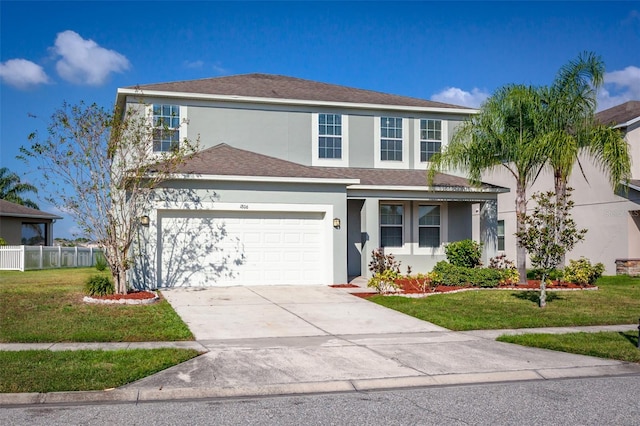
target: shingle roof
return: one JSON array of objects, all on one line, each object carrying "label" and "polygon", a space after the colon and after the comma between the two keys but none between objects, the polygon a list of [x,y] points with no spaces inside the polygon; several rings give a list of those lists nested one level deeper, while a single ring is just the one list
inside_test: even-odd
[{"label": "shingle roof", "polygon": [[603,124],[611,125],[611,124],[615,125],[627,123],[627,122],[636,118],[640,117],[640,101],[629,101],[605,110],[601,111],[596,114],[596,119]]},{"label": "shingle roof", "polygon": [[46,219],[62,219],[62,217],[31,208],[4,200],[0,200],[0,216],[13,217],[39,218]]},{"label": "shingle roof", "polygon": [[203,79],[143,85],[128,88],[152,91],[178,92],[217,95],[299,100],[354,103],[385,105],[442,108],[468,109],[467,107],[403,96],[389,94],[308,80],[286,76],[256,73]]},{"label": "shingle roof", "polygon": [[[338,179],[348,179],[359,180],[361,185],[386,186],[414,186],[427,188],[426,170],[351,168],[322,167],[308,166],[232,147],[226,144],[220,144],[199,152],[178,168],[177,173],[211,175],[240,176],[303,178]],[[463,190],[478,190],[472,186],[466,178],[439,173],[435,176],[433,186],[437,187],[456,188]],[[486,184],[481,184],[480,189],[500,189],[500,187]]]},{"label": "shingle roof", "polygon": [[344,179],[344,176],[340,176],[322,168],[305,166],[300,164],[232,147],[224,143],[201,151],[197,153],[178,168],[177,173],[242,176],[281,177],[340,179]]}]

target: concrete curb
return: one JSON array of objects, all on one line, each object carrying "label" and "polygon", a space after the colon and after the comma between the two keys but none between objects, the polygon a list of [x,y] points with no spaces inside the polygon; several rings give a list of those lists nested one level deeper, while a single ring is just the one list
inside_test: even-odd
[{"label": "concrete curb", "polygon": [[100,391],[0,394],[0,406],[13,406],[51,404],[75,404],[103,402],[124,403],[150,402],[155,401],[253,397],[354,392],[429,387],[541,380],[554,380],[567,378],[628,376],[633,375],[640,375],[640,365],[628,363],[617,365],[607,366],[515,371],[483,373],[447,374],[428,376],[415,376],[302,383],[276,384],[251,387],[223,388],[210,388],[126,389],[122,388]]}]

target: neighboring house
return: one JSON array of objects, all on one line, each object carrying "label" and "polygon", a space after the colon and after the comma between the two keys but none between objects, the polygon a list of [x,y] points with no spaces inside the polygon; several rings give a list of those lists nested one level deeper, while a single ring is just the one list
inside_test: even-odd
[{"label": "neighboring house", "polygon": [[43,245],[48,246],[52,245],[53,237],[53,223],[62,217],[0,199],[0,237],[4,239],[9,245]]},{"label": "neighboring house", "polygon": [[[596,118],[600,122],[621,130],[629,146],[632,159],[632,180],[620,191],[614,193],[608,178],[591,159],[582,157],[580,162],[584,176],[579,165],[575,165],[568,185],[573,188],[572,199],[575,203],[571,213],[579,229],[586,228],[588,231],[583,242],[577,244],[574,249],[568,254],[567,259],[577,259],[583,256],[594,262],[602,262],[606,268],[605,274],[616,275],[616,261],[625,261],[629,259],[640,259],[640,101],[631,101],[597,113]],[[483,181],[510,187],[512,192],[499,195],[498,200],[499,211],[498,216],[499,251],[505,253],[509,259],[515,259],[516,251],[516,227],[514,203],[515,197],[515,185],[512,177],[503,171],[483,174]],[[550,171],[544,171],[533,186],[527,192],[528,199],[534,192],[545,191],[553,191],[554,185]],[[619,272],[628,272],[622,267]]]},{"label": "neighboring house", "polygon": [[275,75],[253,74],[119,88],[116,101],[120,107],[140,108],[141,100],[155,121],[162,120],[177,130],[157,129],[153,151],[167,150],[184,138],[199,139],[202,150],[183,165],[177,178],[167,183],[144,219],[150,223],[140,228],[133,280],[135,285],[149,287],[263,284],[322,284],[343,283],[354,276],[369,276],[368,265],[373,250],[382,247],[402,262],[403,273],[408,265],[416,272],[428,272],[437,261],[444,259],[444,243],[472,237],[472,205],[478,204],[483,214],[477,226],[479,239],[484,243],[484,262],[495,253],[497,245],[496,226],[497,196],[508,189],[486,184],[473,188],[465,178],[439,174],[431,187],[427,186],[426,170],[430,156],[448,142],[457,125],[476,110],[453,105]]}]

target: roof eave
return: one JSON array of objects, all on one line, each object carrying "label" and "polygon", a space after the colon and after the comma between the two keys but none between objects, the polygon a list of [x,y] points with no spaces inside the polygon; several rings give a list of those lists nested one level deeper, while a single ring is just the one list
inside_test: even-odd
[{"label": "roof eave", "polygon": [[458,192],[481,193],[506,193],[510,191],[508,188],[500,187],[483,188],[479,187],[446,186],[439,185],[437,186],[400,186],[388,185],[384,186],[380,185],[351,185],[346,188],[352,190],[383,190],[406,191],[419,191],[442,192]]},{"label": "roof eave", "polygon": [[231,95],[222,95],[181,92],[157,91],[153,90],[147,91],[137,89],[123,88],[119,88],[117,95],[116,102],[119,106],[123,106],[126,96],[132,95],[171,98],[190,99],[210,101],[217,101],[247,103],[274,104],[280,105],[315,106],[348,108],[367,109],[379,109],[401,111],[426,112],[464,114],[474,114],[478,112],[478,109],[462,108],[452,108],[379,104],[341,102],[274,98],[254,97]]}]

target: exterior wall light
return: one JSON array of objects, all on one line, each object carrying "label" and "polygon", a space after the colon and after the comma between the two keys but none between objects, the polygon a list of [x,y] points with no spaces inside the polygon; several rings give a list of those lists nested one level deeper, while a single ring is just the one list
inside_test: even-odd
[{"label": "exterior wall light", "polygon": [[140,217],[140,224],[143,226],[149,226],[150,222],[150,217],[146,215]]},{"label": "exterior wall light", "polygon": [[341,225],[341,220],[338,218],[334,218],[333,221],[333,227],[336,229],[340,229]]}]

